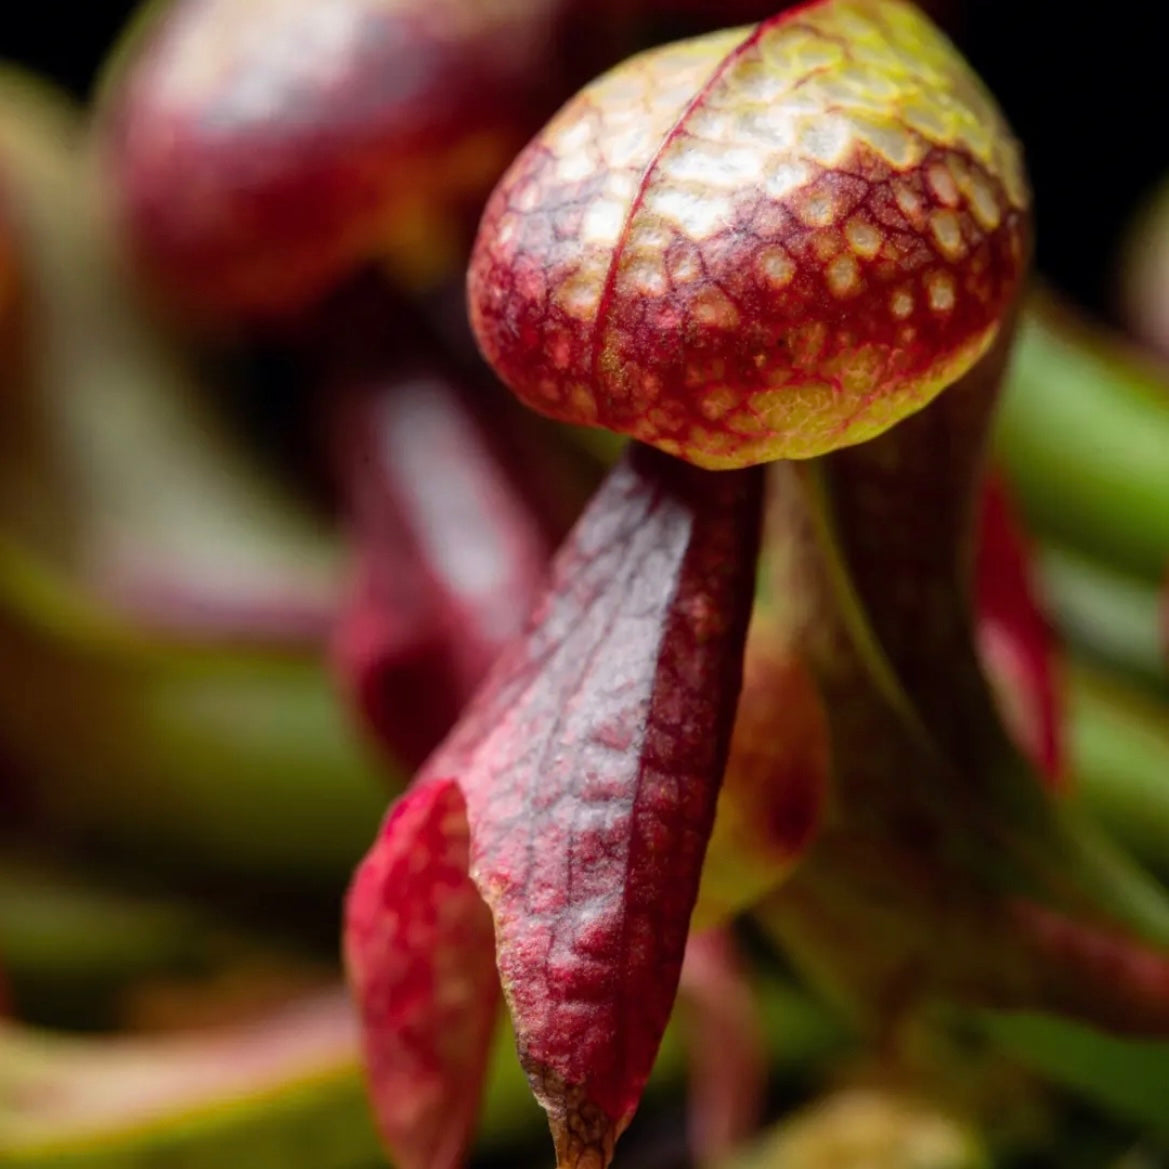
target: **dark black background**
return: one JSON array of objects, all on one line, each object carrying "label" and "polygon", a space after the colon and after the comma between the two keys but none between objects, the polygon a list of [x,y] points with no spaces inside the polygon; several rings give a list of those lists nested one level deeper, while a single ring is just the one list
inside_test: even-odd
[{"label": "dark black background", "polygon": [[[998,97],[1026,148],[1037,201],[1038,261],[1041,271],[1088,307],[1107,314],[1112,306],[1116,241],[1135,209],[1169,167],[1169,63],[1159,31],[1158,5],[1118,4],[1076,7],[1047,0],[950,0],[949,30]],[[100,61],[135,5],[124,0],[0,0],[0,58],[18,61],[60,81],[81,96],[87,92]]]}]

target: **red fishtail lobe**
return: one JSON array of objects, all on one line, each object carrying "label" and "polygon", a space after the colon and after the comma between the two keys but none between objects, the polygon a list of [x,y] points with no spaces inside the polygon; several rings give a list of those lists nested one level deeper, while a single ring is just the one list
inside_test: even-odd
[{"label": "red fishtail lobe", "polygon": [[[762,471],[711,474],[645,448],[634,447],[611,473],[553,563],[550,585],[524,632],[505,652],[453,732],[424,767],[415,787],[391,815],[354,885],[349,901],[348,954],[366,1025],[366,1044],[384,1133],[400,1165],[423,1165],[404,1154],[435,1142],[395,1119],[390,1084],[406,1084],[423,1051],[441,1052],[447,1028],[477,1044],[486,993],[465,1002],[463,1022],[438,1009],[442,979],[483,960],[481,938],[460,872],[458,841],[465,825],[470,876],[493,915],[498,969],[513,1019],[521,1061],[550,1119],[560,1166],[605,1166],[637,1106],[673,1005],[738,697],[758,547]],[[434,911],[419,928],[409,885],[381,881],[382,901],[369,919],[366,908],[372,875],[394,864],[410,867]],[[451,1077],[451,1090],[470,1091],[463,1069],[438,1057],[430,1064]],[[466,820],[437,810],[455,792],[465,800]],[[439,960],[465,945],[462,964],[439,967]],[[368,1009],[371,987],[384,995],[381,1010]]]}]

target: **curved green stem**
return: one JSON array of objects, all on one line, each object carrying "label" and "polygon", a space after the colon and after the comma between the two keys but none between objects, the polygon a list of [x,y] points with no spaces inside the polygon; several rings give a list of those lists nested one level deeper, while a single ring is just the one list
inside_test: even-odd
[{"label": "curved green stem", "polygon": [[386,804],[387,783],[358,744],[322,664],[311,655],[255,651],[152,650],[141,654],[131,646],[93,646],[49,639],[0,610],[0,730],[9,759],[29,774],[40,822],[54,835],[204,873],[338,884],[343,880],[370,841]]},{"label": "curved green stem", "polygon": [[1062,546],[1048,544],[1039,550],[1039,566],[1044,594],[1060,632],[1070,645],[1085,656],[1169,694],[1169,662],[1161,646],[1162,600],[1157,587]]},{"label": "curved green stem", "polygon": [[[35,326],[28,382],[4,397],[0,431],[0,742],[51,833],[213,873],[327,881],[336,888],[369,842],[384,805],[384,785],[356,742],[320,660],[321,627],[335,602],[340,550],[334,533],[274,480],[209,409],[209,392],[149,325],[120,281],[97,219],[78,111],[23,76],[0,71],[0,137],[13,216],[36,280]],[[252,618],[286,610],[316,614],[310,633],[248,636]],[[172,611],[152,629],[141,613],[159,601],[196,627],[175,633]],[[198,628],[202,617],[233,612],[232,633]]]},{"label": "curved green stem", "polygon": [[192,1012],[231,1018],[272,997],[322,985],[334,972],[331,957],[291,944],[280,923],[271,927],[269,911],[259,932],[244,928],[228,911],[194,900],[142,891],[138,886],[86,869],[65,869],[23,857],[0,854],[0,951],[8,1010],[24,1021],[55,1028],[108,1029],[148,1018],[150,1025],[192,1024]]},{"label": "curved green stem", "polygon": [[362,749],[316,650],[311,647],[205,645],[155,637],[113,620],[79,591],[43,571],[39,560],[0,543],[0,735],[9,763],[25,776],[40,825],[47,834],[201,873],[339,885],[367,846],[384,809],[387,792],[401,785],[402,776],[380,774],[371,753]]},{"label": "curved green stem", "polygon": [[0,1067],[0,1162],[12,1169],[135,1169],[146,1166],[250,1165],[260,1169],[290,1169],[297,1164],[322,1169],[375,1164],[379,1155],[356,1066],[353,1030],[344,996],[335,992],[304,1002],[245,1027],[188,1037],[96,1040],[60,1037],[7,1024],[0,1031],[5,1058]]},{"label": "curved green stem", "polygon": [[0,949],[5,980],[14,997],[24,1002],[23,987],[40,1002],[55,990],[72,990],[92,1007],[104,989],[161,970],[186,967],[208,949],[210,923],[190,905],[98,887],[80,876],[0,856]]},{"label": "curved green stem", "polygon": [[[310,998],[254,1023],[196,1036],[143,1039],[70,1039],[0,1023],[0,1163],[9,1169],[218,1169],[226,1165],[253,1169],[364,1169],[384,1162],[370,1118],[356,1051],[356,1036],[346,997],[340,989]],[[774,1070],[790,1075],[837,1052],[845,1038],[839,1026],[808,999],[790,987],[771,980],[758,983],[768,1050],[775,1053]],[[528,1088],[508,1035],[502,1033],[495,1044],[480,1139],[482,1149],[499,1149],[545,1129],[545,1121]],[[652,1080],[658,1090],[677,1086],[683,1074],[684,1051],[677,1026],[670,1026]]]},{"label": "curved green stem", "polygon": [[1035,531],[1151,581],[1161,580],[1169,559],[1169,389],[1164,378],[1118,343],[1058,315],[1039,299],[1023,320],[997,422],[997,445]]},{"label": "curved green stem", "polygon": [[1163,874],[1169,873],[1169,707],[1102,673],[1079,667],[1070,671],[1068,693],[1071,761],[1074,775],[1073,798],[1140,859]]}]

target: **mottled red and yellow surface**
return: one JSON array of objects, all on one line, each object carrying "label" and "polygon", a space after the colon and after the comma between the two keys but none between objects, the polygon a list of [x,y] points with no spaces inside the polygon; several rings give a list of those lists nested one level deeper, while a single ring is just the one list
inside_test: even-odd
[{"label": "mottled red and yellow surface", "polygon": [[532,407],[558,418],[609,427],[713,469],[816,454],[872,437],[927,402],[988,350],[1016,290],[1027,260],[1027,190],[1019,150],[992,99],[956,51],[916,8],[899,0],[831,0],[794,9],[754,28],[737,29],[643,53],[596,81],[567,105],[516,161],[495,191],[482,222],[469,278],[470,311],[484,352],[506,382]]}]

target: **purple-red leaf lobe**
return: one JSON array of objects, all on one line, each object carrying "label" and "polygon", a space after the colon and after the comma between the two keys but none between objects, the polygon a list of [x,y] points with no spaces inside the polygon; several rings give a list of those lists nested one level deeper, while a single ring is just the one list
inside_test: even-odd
[{"label": "purple-red leaf lobe", "polygon": [[360,1014],[366,1068],[378,1127],[401,1169],[458,1169],[477,1114],[479,1096],[499,999],[491,918],[467,872],[468,832],[465,804],[457,783],[439,781],[413,787],[392,809],[371,851],[356,874],[347,898],[345,951],[348,974]]},{"label": "purple-red leaf lobe", "polygon": [[334,658],[343,681],[372,730],[394,758],[416,768],[445,735],[506,642],[519,631],[543,582],[551,545],[542,517],[506,467],[486,419],[472,408],[469,393],[440,374],[420,373],[349,385],[335,393],[334,446],[358,557],[354,580],[333,641]]},{"label": "purple-red leaf lobe", "polygon": [[[551,581],[524,634],[506,650],[450,736],[428,761],[403,808],[457,788],[467,804],[469,873],[493,916],[498,969],[513,1020],[521,1061],[549,1116],[561,1166],[604,1165],[636,1108],[673,1005],[702,865],[729,746],[755,574],[762,482],[758,470],[713,476],[643,447],[634,447],[610,474],[553,563]],[[390,944],[411,950],[410,962],[427,969],[427,947],[448,951],[424,931],[412,937],[393,921],[381,925]],[[409,848],[408,834],[419,830],[402,811],[391,816],[378,848],[396,854]],[[409,1014],[407,1001],[382,1014],[383,1028]],[[369,1018],[371,1048],[396,1040],[376,1033],[380,1020]]]}]

